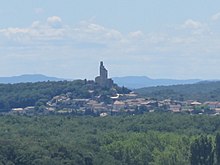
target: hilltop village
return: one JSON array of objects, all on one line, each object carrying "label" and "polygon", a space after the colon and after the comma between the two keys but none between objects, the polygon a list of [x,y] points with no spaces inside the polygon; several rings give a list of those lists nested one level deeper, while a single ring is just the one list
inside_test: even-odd
[{"label": "hilltop village", "polygon": [[[123,92],[119,93],[113,91],[111,95],[103,95],[93,96],[93,90],[87,91],[91,94],[91,98],[75,98],[71,97],[72,93],[70,92],[53,97],[51,100],[47,101],[46,105],[37,108],[38,109],[37,113],[44,114],[66,114],[85,115],[102,116],[128,114],[134,115],[137,114],[142,114],[146,112],[169,112],[178,113],[201,114],[211,114],[216,115],[220,113],[220,102],[204,102],[202,103],[195,100],[180,101],[176,100],[167,99],[163,100],[157,100],[149,98],[145,98],[140,96],[132,91]],[[112,79],[108,78],[108,71],[104,66],[103,62],[100,62],[99,72],[99,76],[95,77],[95,83],[99,85],[102,88],[110,89],[114,91],[114,83]],[[34,106],[30,106],[23,108],[14,108],[8,113],[28,114],[32,114],[36,113],[36,107]]]}]

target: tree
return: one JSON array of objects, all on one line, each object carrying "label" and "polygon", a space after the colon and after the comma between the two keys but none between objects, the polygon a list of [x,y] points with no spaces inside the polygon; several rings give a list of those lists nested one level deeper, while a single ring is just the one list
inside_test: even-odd
[{"label": "tree", "polygon": [[191,153],[191,158],[190,156],[191,165],[213,165],[214,161],[214,154],[212,144],[212,140],[206,136],[202,135],[191,144],[191,149],[190,147]]},{"label": "tree", "polygon": [[216,154],[217,164],[220,164],[220,133],[217,133],[215,141],[216,143]]}]

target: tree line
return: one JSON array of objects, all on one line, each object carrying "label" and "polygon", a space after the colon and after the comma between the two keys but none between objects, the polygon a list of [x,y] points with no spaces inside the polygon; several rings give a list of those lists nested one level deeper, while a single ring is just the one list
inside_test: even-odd
[{"label": "tree line", "polygon": [[31,116],[8,115],[0,116],[0,164],[15,165],[35,165],[39,164],[46,165],[58,165],[65,164],[70,165],[74,164],[91,165],[107,164],[130,165],[136,164],[139,165],[174,165],[178,164],[183,165],[215,165],[219,164],[220,158],[220,116],[215,116],[195,115],[193,116],[181,114],[157,113],[148,113],[143,115],[98,117],[84,116],[79,117],[67,115]]}]

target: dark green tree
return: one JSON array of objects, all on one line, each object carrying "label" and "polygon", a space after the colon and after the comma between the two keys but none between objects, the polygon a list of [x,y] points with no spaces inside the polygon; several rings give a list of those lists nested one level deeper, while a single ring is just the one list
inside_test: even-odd
[{"label": "dark green tree", "polygon": [[216,152],[216,156],[217,164],[220,164],[220,133],[217,133],[216,137],[215,141],[216,139],[216,149],[215,147]]},{"label": "dark green tree", "polygon": [[213,165],[214,163],[214,154],[212,144],[212,140],[206,136],[202,135],[191,144],[191,149],[190,147],[191,152],[191,156],[190,159],[191,165]]}]

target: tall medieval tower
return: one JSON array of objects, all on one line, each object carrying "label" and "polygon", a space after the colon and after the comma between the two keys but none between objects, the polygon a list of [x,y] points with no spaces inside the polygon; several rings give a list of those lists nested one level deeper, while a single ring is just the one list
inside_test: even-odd
[{"label": "tall medieval tower", "polygon": [[108,72],[106,68],[104,66],[102,60],[100,63],[100,77],[103,79],[108,79]]},{"label": "tall medieval tower", "polygon": [[103,61],[101,61],[100,64],[100,69],[99,67],[100,74],[99,76],[95,78],[95,82],[101,86],[103,87],[107,87],[109,88],[113,86],[113,80],[108,78],[108,72],[107,70],[104,66]]}]

